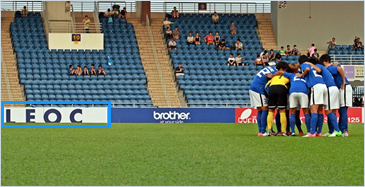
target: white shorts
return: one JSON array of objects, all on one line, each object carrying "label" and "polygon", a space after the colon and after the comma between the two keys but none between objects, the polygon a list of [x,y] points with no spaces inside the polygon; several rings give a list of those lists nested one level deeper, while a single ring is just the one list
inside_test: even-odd
[{"label": "white shorts", "polygon": [[251,103],[251,107],[259,107],[268,106],[267,99],[265,95],[261,94],[258,93],[251,90],[249,90],[250,99]]},{"label": "white shorts", "polygon": [[325,84],[315,84],[311,89],[310,105],[323,105],[326,103],[323,101],[327,100],[327,88]]},{"label": "white shorts", "polygon": [[339,103],[340,105],[339,96],[339,91],[336,85],[331,87],[327,88],[327,100],[325,100],[325,107],[324,105],[325,110],[330,110],[339,109]]},{"label": "white shorts", "polygon": [[290,94],[289,98],[290,108],[296,108],[300,106],[300,108],[298,109],[303,108],[308,108],[308,95],[304,93],[298,92],[294,92]]},{"label": "white shorts", "polygon": [[341,90],[340,88],[340,107],[352,107],[352,94],[353,90],[351,86],[352,85],[346,85],[344,89],[345,90]]}]

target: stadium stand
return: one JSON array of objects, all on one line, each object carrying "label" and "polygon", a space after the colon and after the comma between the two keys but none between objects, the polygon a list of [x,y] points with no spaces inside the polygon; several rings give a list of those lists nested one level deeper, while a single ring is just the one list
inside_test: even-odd
[{"label": "stadium stand", "polygon": [[[55,100],[59,101],[70,100],[78,101],[91,100],[97,101],[110,100],[115,103],[114,107],[152,107],[152,103],[146,87],[146,78],[140,58],[134,32],[133,25],[121,19],[116,19],[111,23],[107,23],[105,19],[101,19],[103,26],[105,50],[48,50],[47,41],[43,28],[42,19],[40,13],[36,12],[34,13],[30,12],[28,17],[16,17],[15,22],[11,23],[11,34],[15,51],[17,54],[20,83],[25,85],[26,99],[30,101],[34,100],[41,101]],[[108,74],[105,76],[72,76],[68,75],[68,67],[71,63],[75,68],[78,65],[90,67],[94,63],[96,67],[101,64]],[[114,65],[108,67],[108,56],[112,59]]]},{"label": "stadium stand", "polygon": [[351,45],[336,45],[334,49],[329,50],[328,53],[334,61],[338,61],[342,63],[343,64],[362,65],[364,65],[364,49],[362,50],[355,50],[351,49],[354,47]]},{"label": "stadium stand", "polygon": [[[213,24],[211,20],[212,14],[180,14],[180,18],[176,19],[169,19],[177,23],[171,25],[172,31],[176,26],[180,32],[180,39],[177,40],[177,50],[172,50],[171,55],[175,69],[180,62],[185,69],[185,75],[177,77],[181,89],[183,89],[190,107],[241,107],[246,106],[250,103],[248,91],[252,79],[256,74],[257,70],[261,69],[261,66],[256,68],[254,64],[255,57],[263,51],[262,46],[256,32],[257,21],[254,14],[220,14],[220,20],[218,24]],[[238,38],[244,44],[244,50],[236,52],[235,50],[216,50],[214,45],[205,45],[203,38],[210,32],[219,32],[221,39],[225,39],[226,43],[232,46]],[[226,63],[230,53],[234,53],[234,58],[238,52],[242,58],[245,58],[244,63],[249,63],[246,66],[228,67]],[[193,45],[187,46],[186,41],[189,32],[195,33],[198,32],[202,40],[202,45]],[[238,31],[237,35],[231,35],[230,28],[232,22],[234,22]],[[288,56],[283,56],[283,60],[290,62],[296,62],[298,57]]]}]

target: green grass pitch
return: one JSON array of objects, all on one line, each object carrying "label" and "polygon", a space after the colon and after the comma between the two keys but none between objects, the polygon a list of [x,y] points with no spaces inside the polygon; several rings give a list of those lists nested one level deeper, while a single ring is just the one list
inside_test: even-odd
[{"label": "green grass pitch", "polygon": [[350,124],[350,137],[329,138],[325,137],[310,138],[294,137],[257,137],[257,124],[201,124],[112,124],[112,129],[1,129],[1,184],[6,186],[13,185],[47,186],[56,185],[90,185],[94,186],[131,185],[209,185],[213,186],[244,185],[339,185],[343,186],[356,185],[364,186],[364,124]]}]

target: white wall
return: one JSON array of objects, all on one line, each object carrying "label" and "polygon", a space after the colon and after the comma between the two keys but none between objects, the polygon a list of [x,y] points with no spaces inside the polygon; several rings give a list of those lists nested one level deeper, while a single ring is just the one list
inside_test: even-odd
[{"label": "white wall", "polygon": [[69,11],[66,11],[66,1],[48,1],[47,4],[48,16],[49,20],[71,20],[72,18]]},{"label": "white wall", "polygon": [[104,37],[102,33],[81,33],[81,41],[76,43],[72,42],[72,33],[49,33],[49,49],[92,49],[103,50],[104,48],[104,40],[103,42]]},{"label": "white wall", "polygon": [[276,1],[272,3],[272,22],[277,40],[278,46],[292,45],[296,44],[300,50],[305,50],[310,47],[311,43],[315,43],[316,47],[320,50],[326,50],[328,45],[325,43],[329,41],[335,36],[337,44],[344,45],[352,45],[355,36],[359,36],[363,42],[364,40],[364,1],[287,1],[287,8],[283,9],[279,9]]}]

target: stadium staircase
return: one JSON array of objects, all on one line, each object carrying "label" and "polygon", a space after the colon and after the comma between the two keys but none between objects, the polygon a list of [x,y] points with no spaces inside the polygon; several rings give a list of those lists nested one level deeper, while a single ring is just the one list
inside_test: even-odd
[{"label": "stadium staircase", "polygon": [[[1,45],[2,51],[1,66],[2,64],[1,73],[1,86],[2,84],[1,93],[1,101],[23,101],[25,100],[23,88],[19,83],[19,79],[16,58],[11,40],[10,33],[10,24],[14,19],[13,15],[9,16],[3,12],[1,20]],[[14,105],[17,106],[19,105]]]},{"label": "stadium staircase", "polygon": [[256,14],[255,13],[258,24],[257,34],[258,33],[262,45],[265,50],[271,50],[269,49],[279,50],[275,36],[273,29],[273,26],[272,26],[270,14]]},{"label": "stadium staircase", "polygon": [[[148,84],[147,84],[150,96],[154,105],[160,107],[182,107],[187,106],[184,97],[183,99],[182,91],[179,92],[175,79],[174,74],[174,70],[169,60],[168,49],[167,51],[166,43],[163,39],[162,26],[163,19],[155,19],[151,20],[152,23],[150,27],[143,25],[136,19],[129,19],[128,21],[134,24],[139,48],[143,66],[147,76]],[[151,32],[149,35],[149,28]]]}]

